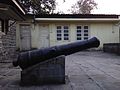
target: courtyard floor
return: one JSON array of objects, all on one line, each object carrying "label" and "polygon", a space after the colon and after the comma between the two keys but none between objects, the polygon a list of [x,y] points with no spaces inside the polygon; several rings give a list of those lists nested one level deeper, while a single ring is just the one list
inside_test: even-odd
[{"label": "courtyard floor", "polygon": [[20,79],[20,72],[21,70],[18,66],[17,68],[13,67],[11,63],[0,63],[0,90],[120,90],[120,56],[114,55],[116,54],[111,54],[105,53],[101,51],[82,51],[84,52],[79,52],[66,57],[66,84],[54,85],[50,85],[32,86],[25,86],[23,87],[19,85]]}]

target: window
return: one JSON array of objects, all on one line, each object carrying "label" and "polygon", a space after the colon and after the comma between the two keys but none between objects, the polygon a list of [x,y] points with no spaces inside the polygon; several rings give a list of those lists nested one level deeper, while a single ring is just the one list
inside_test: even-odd
[{"label": "window", "polygon": [[57,28],[57,39],[58,41],[63,40],[69,40],[69,27],[67,26],[59,26],[55,27]]},{"label": "window", "polygon": [[89,36],[88,33],[88,31],[89,27],[87,26],[83,26],[84,28],[83,29],[84,33],[83,38],[84,36],[84,40],[87,40]]},{"label": "window", "polygon": [[64,35],[64,40],[69,40],[69,33],[68,28],[69,30],[68,26],[63,26],[64,28],[64,33],[63,31]]},{"label": "window", "polygon": [[57,26],[57,40],[62,40],[62,30],[61,26]]},{"label": "window", "polygon": [[82,38],[82,34],[81,36],[82,32],[81,34],[82,28],[81,26],[77,26],[77,40],[81,40]]},{"label": "window", "polygon": [[84,26],[84,29],[88,29],[88,26]]},{"label": "window", "polygon": [[61,26],[57,26],[57,29],[61,29]]},{"label": "window", "polygon": [[76,26],[76,37],[77,35],[76,39],[79,40],[87,40],[89,37],[89,28],[86,24],[85,26],[83,25],[80,25]]}]

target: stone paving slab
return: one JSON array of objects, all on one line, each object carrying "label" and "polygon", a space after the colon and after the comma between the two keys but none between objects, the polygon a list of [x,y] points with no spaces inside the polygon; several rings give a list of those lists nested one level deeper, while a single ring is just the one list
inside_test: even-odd
[{"label": "stone paving slab", "polygon": [[120,90],[120,56],[119,56],[112,54],[105,53],[101,51],[82,51],[84,52],[79,52],[66,57],[66,84],[49,85],[33,86],[24,86],[24,87],[19,85],[20,79],[20,74],[21,70],[18,66],[17,68],[13,67],[12,67],[11,63],[0,63],[0,90]]}]

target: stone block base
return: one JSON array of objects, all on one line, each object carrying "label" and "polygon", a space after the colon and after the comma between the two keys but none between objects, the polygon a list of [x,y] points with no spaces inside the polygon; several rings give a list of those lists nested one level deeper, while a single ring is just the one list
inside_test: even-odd
[{"label": "stone block base", "polygon": [[24,85],[34,85],[49,84],[64,84],[65,82],[65,56],[61,56],[51,59],[48,60],[43,62],[39,63],[38,64],[28,68],[22,71],[21,72],[21,83],[19,84]]}]

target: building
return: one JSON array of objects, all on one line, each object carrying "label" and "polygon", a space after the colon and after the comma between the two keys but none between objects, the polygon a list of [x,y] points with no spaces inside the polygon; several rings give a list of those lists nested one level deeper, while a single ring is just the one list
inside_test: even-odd
[{"label": "building", "polygon": [[24,15],[25,17],[25,11],[24,9],[18,1],[19,0],[0,0],[0,62],[13,62],[11,61],[16,60],[17,55],[16,48],[16,21],[20,21],[25,20]]},{"label": "building", "polygon": [[0,0],[0,27],[1,25],[0,30],[2,32],[7,33],[10,27],[11,26],[13,25],[9,23],[9,20],[13,20],[14,22],[13,23],[16,21],[26,20],[25,19],[24,17],[26,13],[25,10],[21,5],[18,0]]},{"label": "building", "polygon": [[114,15],[96,14],[56,14],[46,15],[42,14],[44,15],[35,15],[37,16],[28,15],[26,16],[26,20],[24,21],[19,21],[17,22],[16,35],[16,45],[18,50],[24,50],[37,49],[47,47],[64,44],[77,41],[86,40],[92,37],[97,37],[100,41],[100,45],[99,49],[102,49],[104,43],[119,43],[120,39],[119,32],[120,34],[119,27],[119,15]]},{"label": "building", "polygon": [[[45,47],[55,46],[56,45],[67,44],[67,43],[79,41],[86,40],[92,37],[96,37],[101,41],[99,49],[102,49],[104,43],[119,43],[120,41],[119,19],[119,15],[115,15],[95,14],[58,14],[44,15],[46,14],[40,15],[26,15],[26,13],[24,9],[21,5],[18,0],[1,0],[0,3],[0,31],[6,33],[8,32],[13,24],[16,23],[16,49],[19,50],[24,50],[37,49]],[[9,20],[13,20],[13,21],[10,25]]]}]

